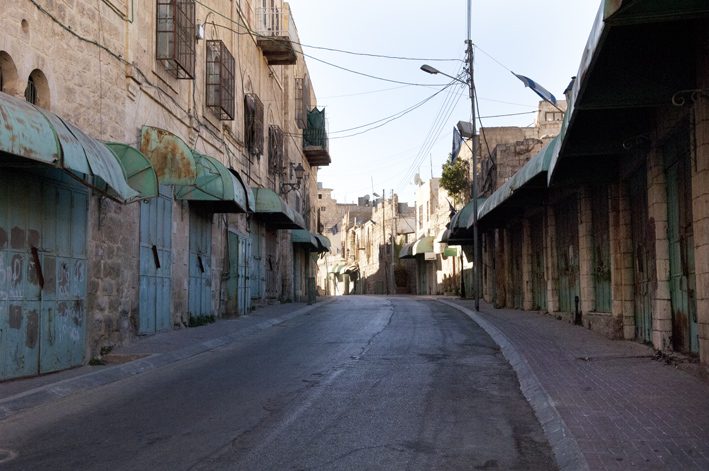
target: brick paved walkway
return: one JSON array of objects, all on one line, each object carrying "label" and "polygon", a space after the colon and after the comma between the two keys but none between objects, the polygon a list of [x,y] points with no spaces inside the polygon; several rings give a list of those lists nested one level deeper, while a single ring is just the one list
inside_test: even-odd
[{"label": "brick paved walkway", "polygon": [[[541,314],[516,310],[495,309],[481,303],[480,316],[501,331],[524,359],[546,393],[577,444],[589,468],[594,470],[657,469],[685,470],[696,469],[709,470],[709,382],[653,358],[653,350],[636,342],[610,340],[594,332]],[[475,309],[471,300],[448,299],[470,310]]]}]

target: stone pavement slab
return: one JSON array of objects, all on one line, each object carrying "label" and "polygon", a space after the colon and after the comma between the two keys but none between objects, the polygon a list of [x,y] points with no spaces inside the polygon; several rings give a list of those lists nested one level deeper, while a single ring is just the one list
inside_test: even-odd
[{"label": "stone pavement slab", "polygon": [[[480,312],[474,313],[474,301],[448,298],[448,302],[464,308],[498,333],[496,340],[506,341],[519,357],[508,361],[522,363],[521,372],[526,367],[532,383],[536,380],[538,389],[532,390],[528,396],[537,414],[549,437],[562,469],[624,470],[629,469],[709,469],[709,382],[655,359],[654,351],[649,347],[635,342],[611,340],[595,332],[538,313],[494,308],[481,302]],[[519,376],[523,388],[530,379]],[[573,457],[576,450],[582,455]]]}]

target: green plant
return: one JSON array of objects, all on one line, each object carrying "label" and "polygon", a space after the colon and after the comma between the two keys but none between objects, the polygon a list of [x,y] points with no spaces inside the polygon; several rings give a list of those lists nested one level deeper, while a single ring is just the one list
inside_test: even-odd
[{"label": "green plant", "polygon": [[453,198],[456,203],[460,203],[465,201],[471,186],[470,171],[470,165],[468,161],[459,158],[454,161],[448,160],[442,167],[442,173],[440,181],[440,186],[447,191],[449,195]]}]

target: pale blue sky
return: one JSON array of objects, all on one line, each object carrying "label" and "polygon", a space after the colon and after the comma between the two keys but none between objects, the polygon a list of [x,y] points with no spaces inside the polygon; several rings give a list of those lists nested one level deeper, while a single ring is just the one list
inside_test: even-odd
[{"label": "pale blue sky", "polygon": [[[399,60],[364,56],[304,47],[307,62],[319,106],[325,108],[329,124],[332,165],[319,169],[319,182],[334,190],[334,196],[340,203],[356,201],[357,196],[394,189],[401,201],[414,202],[413,174],[419,172],[424,180],[438,175],[451,147],[451,131],[457,120],[470,120],[470,103],[467,90],[463,85],[451,87],[405,115],[378,128],[353,137],[343,137],[363,131],[369,127],[341,132],[386,118],[408,109],[439,91],[442,87],[408,86],[364,77],[318,62],[315,58],[356,71],[397,81],[424,84],[446,84],[449,80],[441,75],[433,76],[420,71],[419,67],[426,62],[451,75],[458,73],[463,64],[456,61]],[[472,0],[472,39],[476,46],[474,74],[483,126],[528,126],[534,122],[534,113],[496,118],[486,116],[535,111],[539,99],[505,68],[532,78],[560,99],[572,76],[576,75],[585,44],[599,6],[599,0]],[[464,59],[467,33],[467,0],[405,1],[358,0],[354,1],[320,0],[289,0],[303,45],[339,49],[362,53],[414,58]]]}]

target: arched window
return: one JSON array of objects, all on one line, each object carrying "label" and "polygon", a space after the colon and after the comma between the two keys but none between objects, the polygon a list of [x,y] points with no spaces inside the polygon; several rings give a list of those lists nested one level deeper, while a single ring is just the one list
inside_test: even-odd
[{"label": "arched window", "polygon": [[50,100],[49,99],[49,87],[47,79],[40,69],[35,69],[30,75],[24,92],[24,96],[27,101],[37,106],[47,109],[49,109]]},{"label": "arched window", "polygon": [[0,91],[9,94],[15,94],[14,88],[17,83],[17,71],[11,57],[4,51],[0,51]]},{"label": "arched window", "polygon": [[28,80],[26,88],[24,94],[26,101],[36,105],[37,103],[37,89],[33,79],[31,76]]}]

